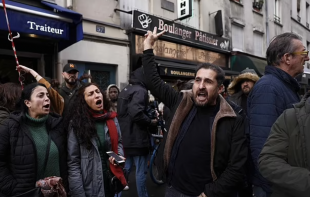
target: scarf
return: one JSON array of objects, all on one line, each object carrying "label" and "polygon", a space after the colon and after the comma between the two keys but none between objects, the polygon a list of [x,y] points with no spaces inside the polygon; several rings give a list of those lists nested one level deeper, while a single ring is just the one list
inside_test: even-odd
[{"label": "scarf", "polygon": [[[113,119],[117,117],[117,113],[115,112],[107,112],[105,109],[103,114],[100,114],[93,111],[90,111],[92,115],[93,118],[100,121],[105,121],[107,125],[112,147],[112,151],[118,154],[118,132],[115,123]],[[125,187],[127,184],[127,182],[124,175],[123,170],[120,166],[114,166],[114,165],[110,163],[110,169],[114,176],[118,178]]]}]

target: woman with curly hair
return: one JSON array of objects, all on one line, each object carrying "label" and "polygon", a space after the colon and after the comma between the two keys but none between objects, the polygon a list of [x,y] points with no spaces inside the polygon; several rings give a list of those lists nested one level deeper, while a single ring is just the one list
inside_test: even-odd
[{"label": "woman with curly hair", "polygon": [[80,88],[75,99],[73,107],[71,108],[66,121],[69,125],[68,134],[68,152],[69,184],[70,192],[73,197],[77,196],[90,197],[98,196],[99,197],[105,197],[114,196],[115,192],[111,190],[109,183],[110,183],[111,172],[121,182],[123,186],[127,185],[122,169],[120,166],[115,165],[114,158],[110,157],[110,159],[106,153],[108,151],[112,151],[124,157],[120,127],[115,112],[109,112],[110,104],[105,95],[104,97],[98,86],[93,83],[89,83]]}]

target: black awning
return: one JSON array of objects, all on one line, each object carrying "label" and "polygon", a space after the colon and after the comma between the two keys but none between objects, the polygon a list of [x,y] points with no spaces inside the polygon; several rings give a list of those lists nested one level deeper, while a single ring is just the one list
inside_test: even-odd
[{"label": "black awning", "polygon": [[239,53],[237,54],[232,56],[231,59],[231,70],[234,71],[240,72],[248,68],[249,69],[254,69],[256,73],[260,76],[264,75],[265,68],[267,64],[267,62],[266,60],[250,56],[243,54],[239,54]]}]

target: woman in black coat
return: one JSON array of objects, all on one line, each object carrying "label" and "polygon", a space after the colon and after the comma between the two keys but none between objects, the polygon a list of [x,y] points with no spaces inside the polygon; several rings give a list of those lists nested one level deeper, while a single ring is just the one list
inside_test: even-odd
[{"label": "woman in black coat", "polygon": [[[34,83],[25,87],[21,96],[21,105],[22,111],[18,111],[12,112],[8,119],[4,121],[0,128],[0,193],[5,196],[14,196],[18,195],[27,196],[36,196],[34,193],[42,193],[37,196],[43,196],[45,191],[49,191],[50,187],[54,184],[58,185],[61,189],[57,191],[62,196],[66,195],[59,178],[60,176],[65,184],[67,182],[66,147],[66,136],[63,130],[61,116],[50,113],[50,101],[47,89],[43,84]],[[45,184],[47,184],[41,192],[39,188]],[[56,176],[53,178],[49,177]]]}]

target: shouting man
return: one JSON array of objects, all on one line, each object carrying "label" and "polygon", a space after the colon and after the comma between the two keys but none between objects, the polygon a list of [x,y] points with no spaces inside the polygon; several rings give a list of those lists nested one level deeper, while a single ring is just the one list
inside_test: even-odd
[{"label": "shouting man", "polygon": [[166,197],[196,196],[205,197],[221,196],[222,197],[229,196],[236,193],[238,186],[244,182],[244,167],[247,157],[246,139],[244,133],[244,120],[227,102],[220,94],[223,89],[223,82],[225,78],[224,72],[220,67],[207,63],[198,65],[195,76],[195,80],[191,91],[185,91],[177,92],[170,86],[161,79],[157,71],[154,54],[152,48],[158,38],[163,32],[157,34],[157,27],[154,32],[148,31],[144,43],[144,53],[142,63],[144,70],[144,76],[147,87],[155,97],[162,101],[171,111],[171,117],[167,122],[169,127],[169,131],[165,136],[158,154],[163,154],[163,159],[158,168],[160,175],[167,174],[167,186]]}]

